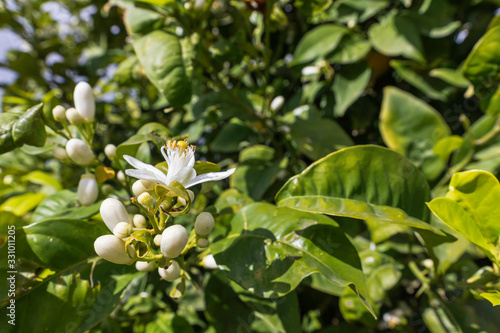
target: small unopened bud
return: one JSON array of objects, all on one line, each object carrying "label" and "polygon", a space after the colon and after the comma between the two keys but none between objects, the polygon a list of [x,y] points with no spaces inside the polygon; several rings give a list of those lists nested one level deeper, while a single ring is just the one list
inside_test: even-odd
[{"label": "small unopened bud", "polygon": [[103,201],[100,208],[100,213],[103,220],[110,231],[112,231],[119,222],[126,222],[131,224],[131,220],[124,205],[118,200],[113,198],[108,198]]},{"label": "small unopened bud", "polygon": [[205,268],[210,269],[218,269],[218,266],[212,254],[206,255],[203,259],[202,263]]},{"label": "small unopened bud", "polygon": [[144,216],[140,214],[135,214],[133,218],[133,223],[136,228],[146,228],[147,226],[147,222]]},{"label": "small unopened bud", "polygon": [[271,110],[275,111],[280,109],[283,105],[285,100],[283,96],[280,95],[280,96],[275,97],[272,101],[270,105]]},{"label": "small unopened bud", "polygon": [[88,83],[84,82],[79,82],[75,87],[73,99],[74,99],[75,108],[82,118],[87,122],[92,122],[95,118],[95,101],[93,93],[92,88]]},{"label": "small unopened bud", "polygon": [[75,108],[70,108],[65,112],[66,117],[71,124],[76,125],[77,125],[83,122],[84,120]]},{"label": "small unopened bud", "polygon": [[77,193],[78,197],[78,201],[84,206],[88,206],[92,204],[97,200],[98,196],[98,185],[95,176],[92,174],[85,174],[82,175],[78,185]]},{"label": "small unopened bud", "polygon": [[140,196],[142,193],[153,190],[155,185],[157,184],[156,182],[147,180],[136,180],[132,186],[132,191],[136,197]]},{"label": "small unopened bud", "polygon": [[161,235],[157,235],[154,237],[154,241],[155,245],[160,246],[161,246]]},{"label": "small unopened bud", "polygon": [[113,263],[120,264],[130,264],[134,261],[135,253],[133,249],[128,245],[127,249],[131,257],[125,252],[125,242],[113,235],[104,235],[97,238],[94,243],[94,248],[97,254],[102,258]]},{"label": "small unopened bud", "polygon": [[[194,192],[188,189],[187,192],[190,198],[191,202],[193,202],[195,197],[195,196]],[[186,200],[182,199],[184,198],[179,197],[179,201],[181,204],[181,205],[185,206],[187,204]]]},{"label": "small unopened bud", "polygon": [[52,113],[54,120],[59,121],[57,122],[62,122],[66,120],[66,114],[65,116],[66,111],[64,107],[60,105],[57,105],[57,106],[53,108]]},{"label": "small unopened bud", "polygon": [[87,166],[91,164],[94,160],[95,156],[91,148],[83,141],[79,139],[73,138],[68,141],[66,145],[66,151],[69,157],[76,163],[83,166]]},{"label": "small unopened bud", "polygon": [[125,183],[125,175],[123,171],[118,171],[117,175],[116,176],[117,180],[122,183]]},{"label": "small unopened bud", "polygon": [[320,69],[316,66],[307,66],[303,68],[301,72],[302,76],[306,76],[318,74],[320,71]]},{"label": "small unopened bud", "polygon": [[117,147],[116,146],[112,144],[109,144],[105,146],[104,150],[105,154],[109,160],[113,160],[114,159],[116,155],[116,151]]},{"label": "small unopened bud", "polygon": [[153,262],[151,262],[137,261],[135,266],[138,271],[145,272],[153,271],[155,268],[155,263]]},{"label": "small unopened bud", "polygon": [[137,199],[138,203],[140,204],[148,210],[151,211],[153,210],[155,204],[155,200],[154,199],[148,192],[143,192]]},{"label": "small unopened bud", "polygon": [[103,184],[101,188],[101,191],[104,196],[107,196],[114,192],[114,187],[112,185],[108,184]]},{"label": "small unopened bud", "polygon": [[132,225],[130,223],[126,222],[119,222],[113,229],[113,234],[117,237],[121,239],[126,238],[132,233],[133,229]]},{"label": "small unopened bud", "polygon": [[199,238],[197,241],[197,246],[201,248],[205,248],[208,247],[209,243],[208,239],[206,238]]},{"label": "small unopened bud", "polygon": [[214,227],[215,221],[211,213],[206,212],[202,212],[197,216],[194,227],[195,228],[195,232],[198,236],[203,237],[207,237],[213,229]]},{"label": "small unopened bud", "polygon": [[434,263],[432,259],[427,258],[422,261],[423,266],[429,269],[433,268],[434,267]]},{"label": "small unopened bud", "polygon": [[177,279],[180,275],[180,268],[179,264],[175,261],[173,261],[167,269],[160,267],[158,270],[159,274],[161,278],[167,281],[171,282]]},{"label": "small unopened bud", "polygon": [[185,247],[189,238],[189,234],[186,229],[186,228],[181,225],[176,224],[169,227],[164,230],[162,234],[161,241],[161,251],[165,257],[170,258],[175,258],[179,256]]},{"label": "small unopened bud", "polygon": [[65,149],[61,147],[56,147],[55,149],[54,147],[53,153],[54,157],[59,160],[62,161],[66,160],[68,157],[68,153],[67,155],[66,149]]}]

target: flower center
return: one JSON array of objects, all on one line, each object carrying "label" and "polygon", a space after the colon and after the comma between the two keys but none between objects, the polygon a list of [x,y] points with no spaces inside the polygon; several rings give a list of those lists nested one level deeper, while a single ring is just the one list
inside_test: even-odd
[{"label": "flower center", "polygon": [[183,154],[182,153],[186,154],[190,150],[189,147],[194,151],[197,147],[193,145],[189,145],[186,138],[182,141],[178,141],[174,140],[175,141],[168,140],[165,146],[166,149],[167,147],[167,150],[177,150],[179,154],[179,156]]}]

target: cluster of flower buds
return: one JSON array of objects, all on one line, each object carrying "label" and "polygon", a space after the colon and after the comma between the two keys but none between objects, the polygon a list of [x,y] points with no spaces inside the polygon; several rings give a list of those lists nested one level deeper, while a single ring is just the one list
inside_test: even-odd
[{"label": "cluster of flower buds", "polygon": [[[61,124],[65,131],[59,133],[67,139],[67,141],[64,148],[60,147],[56,147],[53,151],[54,157],[62,161],[70,160],[72,162],[86,168],[87,172],[81,176],[77,190],[78,200],[81,205],[87,206],[96,202],[99,194],[99,188],[98,183],[113,178],[115,174],[113,169],[99,165],[92,147],[92,143],[95,127],[95,117],[96,105],[92,88],[87,82],[80,82],[75,87],[73,96],[74,98],[74,107],[66,109],[60,105],[53,108],[52,113],[54,119]],[[114,159],[116,152],[116,146],[110,144],[105,147],[105,154],[110,160]]]},{"label": "cluster of flower buds", "polygon": [[140,209],[141,214],[137,214],[131,219],[124,205],[118,199],[110,198],[103,201],[100,211],[102,219],[112,234],[99,237],[94,244],[96,252],[102,258],[117,264],[135,264],[138,271],[152,271],[156,269],[161,278],[167,281],[174,281],[180,277],[184,283],[188,263],[184,258],[190,249],[195,247],[206,248],[209,244],[207,239],[215,224],[214,216],[208,212],[203,212],[198,215],[190,233],[183,225],[174,223],[175,218],[189,213],[196,194],[187,188],[203,182],[223,179],[234,173],[234,168],[224,172],[211,172],[198,174],[195,168],[194,147],[183,141],[170,141],[161,149],[169,168],[166,173],[156,167],[144,163],[130,156],[124,155],[125,160],[135,168],[126,170],[125,174],[139,179],[131,185],[134,196],[130,201]]}]

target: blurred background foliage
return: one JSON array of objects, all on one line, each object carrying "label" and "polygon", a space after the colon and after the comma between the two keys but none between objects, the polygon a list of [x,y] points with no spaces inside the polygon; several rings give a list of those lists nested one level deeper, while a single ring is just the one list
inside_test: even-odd
[{"label": "blurred background foliage", "polygon": [[[480,169],[498,175],[500,168],[500,141],[498,137],[500,54],[499,1],[393,0],[285,0],[265,1],[218,0],[2,1],[0,6],[0,35],[15,42],[0,63],[3,114],[18,114],[37,104],[44,103],[39,115],[48,129],[26,128],[37,135],[23,136],[0,157],[0,221],[3,245],[6,241],[3,227],[12,224],[23,228],[17,238],[18,276],[17,306],[18,326],[9,328],[2,318],[2,331],[49,332],[181,332],[200,331],[223,332],[339,332],[350,328],[357,331],[456,332],[495,332],[500,325],[498,311],[473,288],[499,279],[486,257],[465,238],[446,229],[457,238],[452,243],[414,234],[408,225],[385,224],[368,218],[365,224],[351,221],[356,214],[334,217],[359,254],[376,318],[364,307],[353,290],[332,284],[320,274],[307,275],[295,290],[277,299],[261,299],[234,277],[200,267],[193,268],[195,280],[185,286],[173,286],[153,276],[101,261],[94,271],[93,239],[105,232],[96,215],[99,205],[77,207],[75,189],[83,168],[54,159],[53,148],[65,145],[62,137],[55,134],[63,128],[53,120],[51,110],[56,105],[72,106],[74,85],[85,80],[95,88],[98,124],[92,147],[102,162],[118,171],[127,167],[120,157],[129,153],[150,164],[162,161],[156,149],[164,138],[188,135],[190,143],[197,145],[197,156],[225,167],[238,165],[228,184],[199,187],[193,210],[198,212],[213,204],[219,211],[217,240],[233,231],[241,215],[233,216],[253,201],[275,202],[275,196],[288,179],[327,154],[349,146],[369,144],[386,146],[409,159],[432,189],[421,203],[446,194],[451,176],[458,171]],[[131,179],[114,179],[101,184],[100,200],[111,194],[129,198]],[[107,161],[102,150],[109,142],[118,146],[118,159]],[[417,218],[443,229],[447,226],[428,213]],[[184,288],[184,296],[178,300],[168,297],[171,288]],[[370,159],[360,159],[359,170],[371,175]],[[68,222],[71,218],[83,220],[78,230]],[[4,117],[0,134],[11,131]],[[392,162],[392,155],[384,150],[378,155]],[[52,217],[63,218],[49,224],[37,223]],[[4,307],[7,293],[3,284],[0,295]],[[50,238],[55,229],[58,238]]]}]

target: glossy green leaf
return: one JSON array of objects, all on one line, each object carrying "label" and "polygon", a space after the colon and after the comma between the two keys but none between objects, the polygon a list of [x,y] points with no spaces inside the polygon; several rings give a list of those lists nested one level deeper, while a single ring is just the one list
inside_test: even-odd
[{"label": "glossy green leaf", "polygon": [[433,153],[439,157],[443,163],[447,162],[451,154],[462,146],[464,142],[464,140],[461,136],[454,135],[448,136],[441,139],[435,144],[433,149]]},{"label": "glossy green leaf", "polygon": [[424,176],[408,159],[389,149],[377,146],[368,145],[342,149],[315,162],[300,174],[293,177],[283,186],[276,196],[277,205],[310,212],[380,221],[440,232],[428,224],[429,212],[425,204],[430,198],[430,190]]},{"label": "glossy green leaf", "polygon": [[293,64],[300,64],[310,62],[322,58],[335,49],[344,35],[347,31],[346,28],[338,25],[330,24],[325,24],[315,28],[304,35],[297,46],[296,51],[295,49]]},{"label": "glossy green leaf", "polygon": [[500,226],[498,223],[498,217],[500,213],[500,206],[496,204],[500,195],[500,185],[496,177],[490,173],[483,171],[467,171],[454,174],[450,182],[450,187],[446,197],[433,199],[428,205],[434,214],[451,228],[475,244],[484,251],[491,260],[497,263],[500,263],[500,248],[499,244]]},{"label": "glossy green leaf", "polygon": [[0,113],[0,155],[23,145],[27,144],[39,147],[44,146],[46,137],[45,125],[42,120],[43,104],[39,104],[32,107],[22,114],[14,113]]},{"label": "glossy green leaf", "polygon": [[145,333],[157,333],[161,332],[168,333],[184,332],[189,333],[194,332],[194,331],[190,324],[183,317],[179,316],[174,313],[165,312],[161,312],[157,314],[155,319],[146,325]]},{"label": "glossy green leaf", "polygon": [[180,107],[190,101],[191,97],[191,82],[187,75],[183,59],[182,50],[178,37],[171,33],[160,30],[156,30],[146,35],[133,40],[134,49],[139,60],[143,66],[149,79],[167,99],[172,107]]},{"label": "glossy green leaf", "polygon": [[418,29],[410,19],[406,17],[397,15],[393,11],[380,23],[375,23],[370,26],[368,33],[371,42],[374,48],[379,52],[388,56],[403,56],[410,59],[418,61],[424,61],[423,48]]},{"label": "glossy green leaf", "polygon": [[379,126],[382,137],[387,146],[406,156],[422,169],[428,179],[434,179],[440,174],[444,167],[443,163],[438,156],[433,153],[433,148],[436,143],[443,138],[449,136],[451,132],[447,124],[440,114],[433,108],[418,98],[395,87],[388,87],[384,88],[384,98],[382,103],[382,107]]},{"label": "glossy green leaf", "polygon": [[0,205],[0,211],[6,211],[11,212],[17,216],[21,216],[35,208],[45,197],[45,194],[37,193],[25,193],[8,199]]},{"label": "glossy green leaf", "polygon": [[332,88],[335,98],[334,116],[338,117],[342,117],[351,104],[355,102],[364,91],[371,77],[371,69],[364,64],[356,64],[358,65],[345,66],[336,74]]},{"label": "glossy green leaf", "polygon": [[496,290],[493,291],[485,292],[479,295],[491,302],[493,306],[497,306],[500,305],[500,291]]},{"label": "glossy green leaf", "polygon": [[22,257],[30,260],[48,268],[57,269],[61,269],[66,268],[95,254],[93,244],[96,238],[104,234],[109,232],[103,223],[93,222],[89,222],[71,219],[52,219],[32,224],[16,230],[16,240],[18,249],[22,249],[22,253],[17,253]]},{"label": "glossy green leaf", "polygon": [[62,186],[60,182],[50,174],[38,170],[34,170],[21,178],[25,181],[28,181],[35,184],[52,187],[57,190],[61,190]]},{"label": "glossy green leaf", "polygon": [[369,41],[365,37],[358,33],[350,32],[345,35],[342,39],[339,45],[333,52],[329,57],[329,61],[334,62],[332,63],[349,64],[354,63],[359,61],[365,57],[371,49],[371,45]]},{"label": "glossy green leaf", "polygon": [[456,86],[462,88],[466,88],[471,84],[463,75],[460,71],[450,68],[436,68],[429,71],[429,76],[440,79],[451,85]]},{"label": "glossy green leaf", "polygon": [[[274,182],[278,173],[284,168],[285,168],[288,160],[286,158],[281,160],[269,160],[270,154],[270,149],[263,149],[261,145],[254,145],[241,151],[240,156],[241,154],[240,162],[235,172],[230,179],[230,183],[231,187],[236,189],[255,200],[260,200],[267,190]],[[274,149],[267,147],[273,150],[272,156],[274,156]]]},{"label": "glossy green leaf", "polygon": [[500,115],[500,86],[498,80],[500,73],[500,26],[496,26],[489,30],[477,43],[465,61],[462,70],[465,77],[474,85],[475,93],[479,98],[483,111],[492,115]]},{"label": "glossy green leaf", "polygon": [[217,262],[223,269],[228,277],[243,287],[262,297],[279,297],[295,289],[302,279],[313,273],[321,273],[333,284],[344,287],[354,284],[361,295],[366,298],[367,292],[360,261],[355,249],[335,221],[325,216],[298,211],[287,208],[280,208],[264,203],[255,203],[243,208],[231,221],[231,231],[225,238],[211,245],[211,249]]},{"label": "glossy green leaf", "polygon": [[303,12],[307,15],[315,15],[322,12],[322,11],[326,9],[332,4],[333,0],[297,0],[294,4],[299,10]]},{"label": "glossy green leaf", "polygon": [[124,142],[117,146],[116,155],[115,159],[121,160],[123,157],[123,155],[130,155],[135,156],[139,150],[140,146],[144,143],[148,142],[153,142],[157,147],[165,144],[165,141],[170,134],[170,132],[163,124],[152,122],[154,123],[149,123],[141,127],[137,132],[137,134],[132,136]]},{"label": "glossy green leaf", "polygon": [[393,60],[390,63],[391,67],[393,67],[402,79],[406,81],[418,89],[430,98],[435,99],[441,101],[446,101],[447,97],[444,90],[441,86],[431,82],[432,78],[424,77],[424,75],[412,69],[413,61]]},{"label": "glossy green leaf", "polygon": [[234,118],[224,126],[217,135],[211,143],[210,146],[213,151],[220,152],[234,152],[240,150],[240,143],[247,139],[254,132],[246,124],[237,118]]},{"label": "glossy green leaf", "polygon": [[100,205],[100,201],[88,206],[81,206],[77,201],[77,193],[67,190],[63,190],[47,197],[38,205],[32,216],[32,222],[39,222],[46,219],[58,218],[77,219],[86,219],[98,213]]},{"label": "glossy green leaf", "polygon": [[354,144],[351,138],[337,122],[328,118],[320,116],[318,112],[313,109],[304,110],[299,114],[292,112],[284,116],[284,120],[290,129],[290,137],[296,144],[300,152],[312,160],[316,160],[334,151]]}]

